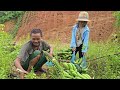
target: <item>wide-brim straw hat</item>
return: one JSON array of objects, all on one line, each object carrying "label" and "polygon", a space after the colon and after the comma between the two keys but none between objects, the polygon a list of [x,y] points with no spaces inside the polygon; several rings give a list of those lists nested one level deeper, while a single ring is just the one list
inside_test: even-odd
[{"label": "wide-brim straw hat", "polygon": [[87,12],[83,11],[79,13],[78,19],[75,20],[77,21],[90,21],[89,18],[89,14]]}]

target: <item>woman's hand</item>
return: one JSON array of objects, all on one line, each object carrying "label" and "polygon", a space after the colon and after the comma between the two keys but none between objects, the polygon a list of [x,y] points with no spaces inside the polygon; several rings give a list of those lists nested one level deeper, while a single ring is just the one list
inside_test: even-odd
[{"label": "woman's hand", "polygon": [[73,53],[75,50],[76,52],[76,48],[72,48]]}]

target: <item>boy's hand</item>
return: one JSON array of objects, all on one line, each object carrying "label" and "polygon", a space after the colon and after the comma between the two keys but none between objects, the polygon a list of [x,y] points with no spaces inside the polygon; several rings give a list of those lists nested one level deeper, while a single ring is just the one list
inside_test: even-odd
[{"label": "boy's hand", "polygon": [[18,69],[17,67],[17,71],[21,72],[25,74],[28,74],[28,72],[24,70]]}]

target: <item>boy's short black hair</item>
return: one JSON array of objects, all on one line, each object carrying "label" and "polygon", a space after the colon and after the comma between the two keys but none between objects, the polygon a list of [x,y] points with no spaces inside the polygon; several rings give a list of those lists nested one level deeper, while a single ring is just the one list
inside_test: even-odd
[{"label": "boy's short black hair", "polygon": [[42,31],[39,29],[33,29],[30,34],[30,37],[32,33],[37,34],[35,33],[40,33],[40,34],[42,38]]}]

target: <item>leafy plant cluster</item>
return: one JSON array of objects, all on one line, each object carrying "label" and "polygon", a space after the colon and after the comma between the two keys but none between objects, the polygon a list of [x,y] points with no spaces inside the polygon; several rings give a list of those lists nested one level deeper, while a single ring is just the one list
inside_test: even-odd
[{"label": "leafy plant cluster", "polygon": [[103,43],[101,41],[100,45],[99,43],[90,43],[89,48],[90,46],[88,53],[87,60],[88,66],[89,64],[88,70],[89,74],[93,77],[97,79],[115,79],[120,78],[120,46],[115,43],[111,42]]},{"label": "leafy plant cluster", "polygon": [[0,14],[0,23],[5,23],[6,21],[10,21],[9,20],[18,18],[20,15],[23,15],[24,11],[1,11]]},{"label": "leafy plant cluster", "polygon": [[4,32],[0,32],[0,43],[1,41],[0,46],[0,63],[1,61],[0,66],[0,73],[1,71],[0,76],[1,79],[5,79],[8,78],[10,71],[11,73],[11,68],[13,64],[13,62],[15,59],[19,51],[18,51],[20,47],[20,45],[16,46],[14,46],[12,40],[12,36]]},{"label": "leafy plant cluster", "polygon": [[116,28],[116,32],[117,33],[113,34],[113,39],[112,37],[113,41],[120,43],[120,11],[117,11],[113,13],[113,17],[114,16],[116,20],[115,22],[115,26],[117,29]]},{"label": "leafy plant cluster", "polygon": [[16,35],[18,30],[21,25],[22,18],[25,11],[1,11],[0,14],[0,23],[3,24],[7,21],[8,21],[12,19],[16,20],[15,21],[15,25],[13,29],[13,30],[10,31],[10,33],[13,37],[14,39]]}]

